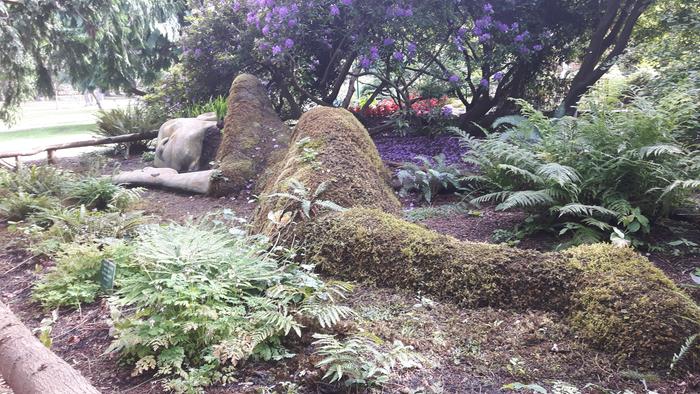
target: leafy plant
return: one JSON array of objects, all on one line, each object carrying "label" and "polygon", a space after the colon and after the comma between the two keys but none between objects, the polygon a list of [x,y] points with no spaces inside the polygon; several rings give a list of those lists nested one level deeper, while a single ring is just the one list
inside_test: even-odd
[{"label": "leafy plant", "polygon": [[33,289],[33,297],[47,309],[65,306],[80,307],[81,304],[93,302],[98,294],[100,289],[98,276],[102,260],[108,258],[116,259],[118,261],[123,261],[126,255],[127,247],[122,243],[117,243],[110,245],[103,245],[95,243],[82,244],[78,243],[63,244],[61,249],[56,258],[56,266],[47,274],[43,276]]},{"label": "leafy plant", "polygon": [[[97,119],[97,133],[104,136],[109,137],[158,130],[165,119],[156,111],[150,109],[142,104],[130,104],[126,107],[98,111]],[[129,150],[134,150],[140,152],[147,149],[149,141],[141,141],[129,142]]]},{"label": "leafy plant", "polygon": [[296,179],[290,179],[288,185],[289,192],[283,193],[273,193],[267,197],[274,197],[286,199],[292,202],[296,206],[292,212],[291,216],[284,217],[285,210],[269,213],[268,218],[273,221],[278,221],[282,220],[289,222],[294,218],[292,217],[298,213],[309,219],[316,209],[328,209],[334,211],[343,211],[346,209],[333,202],[320,199],[321,195],[325,192],[330,184],[329,181],[322,182],[317,186],[316,190],[312,192],[302,183]]},{"label": "leafy plant", "polygon": [[132,262],[126,269],[132,273],[121,280],[111,303],[115,308],[114,321],[117,336],[108,351],[120,353],[124,359],[133,363],[135,376],[151,370],[162,376],[173,377],[166,386],[177,391],[200,392],[202,387],[226,380],[231,370],[242,361],[251,357],[267,360],[276,360],[293,356],[282,346],[283,338],[291,333],[302,335],[302,318],[324,327],[332,326],[352,313],[350,309],[336,304],[351,287],[343,282],[324,282],[306,267],[293,264],[289,250],[273,248],[263,238],[233,237],[224,226],[186,225],[171,224],[166,226],[148,226],[143,228],[135,244]]},{"label": "leafy plant", "polygon": [[74,174],[51,166],[39,165],[32,165],[28,166],[22,166],[14,172],[0,168],[0,195],[5,191],[21,192],[21,191],[34,196],[45,195],[61,196],[67,187],[75,178]]},{"label": "leafy plant", "polygon": [[60,201],[55,197],[48,195],[40,195],[38,196],[21,191],[17,192],[10,192],[0,197],[0,217],[10,221],[20,221],[35,213],[45,209],[49,209],[54,208],[60,205]]},{"label": "leafy plant", "polygon": [[372,338],[362,334],[357,334],[349,337],[342,341],[336,339],[334,335],[320,334],[312,335],[317,340],[312,344],[316,347],[314,354],[324,358],[316,364],[316,368],[322,368],[326,370],[324,378],[332,383],[343,381],[346,386],[358,385],[375,386],[380,386],[388,381],[393,369],[413,368],[422,366],[422,358],[414,352],[412,347],[403,345],[400,341],[395,341],[390,349],[385,352],[380,347],[380,341],[377,337]]},{"label": "leafy plant", "polygon": [[70,187],[68,193],[68,198],[74,200],[80,205],[85,205],[88,209],[111,210],[124,211],[139,199],[141,194],[144,189],[140,188],[127,189],[119,185],[113,184],[109,178],[102,177],[98,178],[93,177],[89,177],[73,183]]},{"label": "leafy plant", "polygon": [[208,101],[192,104],[183,110],[183,115],[186,117],[196,117],[205,113],[214,112],[216,115],[217,120],[222,120],[225,118],[227,111],[227,104],[225,96],[218,96],[216,97],[210,97]]},{"label": "leafy plant", "polygon": [[[539,229],[554,229],[561,235],[572,235],[568,244],[591,243],[618,237],[617,231],[637,246],[656,221],[686,203],[690,194],[700,186],[700,156],[698,151],[675,138],[683,129],[691,110],[675,110],[663,97],[656,100],[640,95],[624,95],[620,88],[611,92],[598,87],[582,101],[579,118],[549,119],[522,100],[517,100],[525,118],[500,135],[487,133],[487,139],[479,140],[462,133],[462,140],[469,150],[463,160],[479,167],[481,172],[464,177],[469,187],[469,197],[473,204],[495,203],[497,210],[524,209],[537,218]],[[700,103],[684,102],[684,105],[700,109]]]},{"label": "leafy plant", "polygon": [[687,338],[679,349],[678,353],[674,353],[669,369],[672,371],[678,366],[687,355],[687,354],[691,352],[694,346],[696,341],[700,335],[700,334],[696,334]]},{"label": "leafy plant", "polygon": [[462,175],[461,171],[457,166],[446,164],[446,159],[444,154],[440,154],[430,159],[424,156],[417,156],[417,158],[423,162],[422,166],[411,163],[404,163],[401,169],[397,172],[397,176],[401,185],[400,193],[403,195],[413,191],[418,191],[423,199],[430,204],[433,198],[438,194],[442,192],[458,190],[461,188],[460,179]]}]

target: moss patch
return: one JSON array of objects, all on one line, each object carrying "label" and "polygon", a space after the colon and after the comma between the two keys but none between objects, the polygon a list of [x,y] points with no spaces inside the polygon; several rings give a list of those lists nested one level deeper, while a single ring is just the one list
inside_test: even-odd
[{"label": "moss patch", "polygon": [[[489,306],[519,310],[536,309],[561,313],[579,336],[598,348],[612,353],[619,361],[649,367],[666,367],[683,339],[697,331],[700,315],[699,308],[646,259],[632,251],[603,244],[576,248],[566,253],[545,253],[487,244],[463,242],[409,223],[377,210],[353,209],[346,212],[326,216],[307,228],[305,236],[308,247],[307,258],[319,264],[323,271],[343,278],[374,282],[378,284],[412,289],[472,307]],[[690,357],[697,361],[699,355],[696,350]]]},{"label": "moss patch", "polygon": [[[261,201],[255,213],[253,222],[255,231],[271,235],[278,230],[267,218],[268,212],[289,209],[290,201],[283,198],[268,197],[275,193],[283,193],[288,191],[290,179],[295,179],[313,192],[321,183],[326,182],[330,186],[318,199],[330,201],[344,207],[367,207],[376,208],[389,212],[400,212],[400,203],[388,183],[389,176],[367,131],[350,112],[340,109],[321,107],[312,110],[302,116],[294,131],[288,152],[277,168],[277,177],[270,177],[261,194]],[[313,153],[313,160],[309,155],[310,148]]]},{"label": "moss patch", "polygon": [[241,74],[233,81],[227,101],[228,108],[225,120],[222,140],[216,156],[217,165],[223,176],[213,186],[213,195],[225,195],[237,192],[258,182],[271,174],[270,168],[285,154],[289,139],[289,130],[282,122],[273,109],[266,91],[258,79],[248,74]]}]

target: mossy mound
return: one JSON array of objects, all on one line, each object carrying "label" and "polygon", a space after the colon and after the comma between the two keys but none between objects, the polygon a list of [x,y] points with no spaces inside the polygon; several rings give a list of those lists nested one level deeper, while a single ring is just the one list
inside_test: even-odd
[{"label": "mossy mound", "polygon": [[[329,201],[346,208],[355,207],[377,208],[386,212],[399,213],[401,205],[388,183],[390,177],[367,131],[351,113],[343,109],[316,107],[302,116],[293,133],[287,154],[277,167],[277,176],[269,178],[261,193],[261,200],[255,214],[253,223],[255,231],[270,235],[279,229],[268,218],[269,212],[298,212],[298,202],[282,197],[270,197],[276,193],[289,193],[290,181],[296,180],[309,190],[309,199]],[[327,190],[316,197],[311,196],[323,182],[327,185]],[[299,214],[295,219],[302,219]]]},{"label": "mossy mound", "polygon": [[[579,336],[596,347],[614,354],[621,362],[648,367],[666,367],[684,339],[700,330],[700,309],[646,259],[632,251],[603,244],[579,247],[565,253],[545,253],[487,244],[463,242],[410,223],[378,210],[366,209],[352,209],[346,212],[327,215],[306,228],[307,259],[317,263],[324,272],[347,279],[372,281],[384,286],[395,286],[414,289],[444,300],[450,300],[469,307],[490,306],[523,310],[532,308],[562,313]],[[691,362],[700,360],[700,353],[695,349],[690,356]]]},{"label": "mossy mound", "polygon": [[227,113],[224,124],[223,137],[216,156],[217,165],[222,174],[214,182],[212,194],[223,195],[239,192],[247,187],[251,187],[272,173],[270,169],[286,152],[289,140],[289,130],[280,119],[274,110],[264,87],[255,76],[247,74],[241,74],[233,81],[227,101]]}]

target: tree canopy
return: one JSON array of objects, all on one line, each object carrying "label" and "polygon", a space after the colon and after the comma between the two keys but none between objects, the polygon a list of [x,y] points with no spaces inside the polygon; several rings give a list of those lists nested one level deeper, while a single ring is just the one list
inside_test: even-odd
[{"label": "tree canopy", "polygon": [[176,44],[186,9],[184,0],[150,0],[146,1],[126,0],[109,1],[103,0],[77,0],[57,2],[34,0],[1,0],[0,5],[0,84],[0,120],[9,123],[15,120],[17,108],[23,100],[35,94],[54,95],[57,75],[64,74],[73,86],[83,89],[122,89],[137,92],[139,83],[149,83],[156,79],[159,71],[170,66],[177,57],[178,51]]}]

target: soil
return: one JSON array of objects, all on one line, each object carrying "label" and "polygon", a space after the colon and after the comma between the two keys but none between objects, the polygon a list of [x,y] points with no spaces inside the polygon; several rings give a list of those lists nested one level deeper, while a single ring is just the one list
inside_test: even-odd
[{"label": "soil", "polygon": [[[587,392],[645,392],[645,388],[661,393],[700,393],[700,372],[680,372],[673,376],[618,369],[608,355],[591,349],[579,342],[557,315],[533,310],[517,311],[488,308],[465,309],[449,303],[438,303],[415,293],[359,284],[346,302],[358,312],[358,318],[335,329],[340,333],[360,329],[375,334],[388,344],[396,340],[414,347],[424,358],[424,368],[399,371],[382,391],[394,393],[482,393],[503,392],[502,386],[513,382],[536,383],[548,388],[556,381],[568,382]],[[106,301],[101,300],[78,310],[61,308],[52,332],[54,351],[81,372],[101,391],[107,393],[163,393],[161,377],[132,377],[128,366],[121,366],[118,359],[104,353],[110,342],[109,312]],[[291,338],[287,345],[297,357],[276,363],[249,362],[239,369],[232,384],[207,389],[208,393],[261,393],[284,392],[322,393],[345,392],[345,388],[320,382],[322,374],[313,366],[319,360],[312,355],[311,338],[306,336],[300,339]],[[31,299],[31,285],[54,263],[48,259],[29,255],[22,235],[0,223],[0,297],[30,329],[38,328],[42,319],[52,314]],[[204,217],[208,212],[230,209],[240,217],[249,217],[255,204],[251,195],[223,199],[189,195],[162,190],[147,190],[137,209],[158,216],[163,220],[183,221]],[[498,212],[488,207],[476,212],[431,216],[419,221],[424,226],[463,240],[492,242],[493,231],[511,229],[526,216],[521,212]],[[650,259],[680,285],[690,285],[689,270],[700,264],[697,256],[666,251],[650,254]],[[538,235],[521,240],[516,247],[549,250],[559,241],[549,235]],[[108,172],[115,168],[132,169],[144,167],[139,157],[109,163],[100,170]],[[62,159],[57,165],[76,171],[84,171],[85,164],[75,159]],[[440,196],[433,206],[437,208],[453,205],[459,200],[453,196]],[[696,226],[683,233],[686,239],[700,244],[700,233]],[[405,198],[406,211],[417,206],[415,198]],[[659,242],[666,242],[677,235],[661,234]],[[5,389],[0,380],[0,394]],[[692,294],[698,300],[698,290]]]}]

